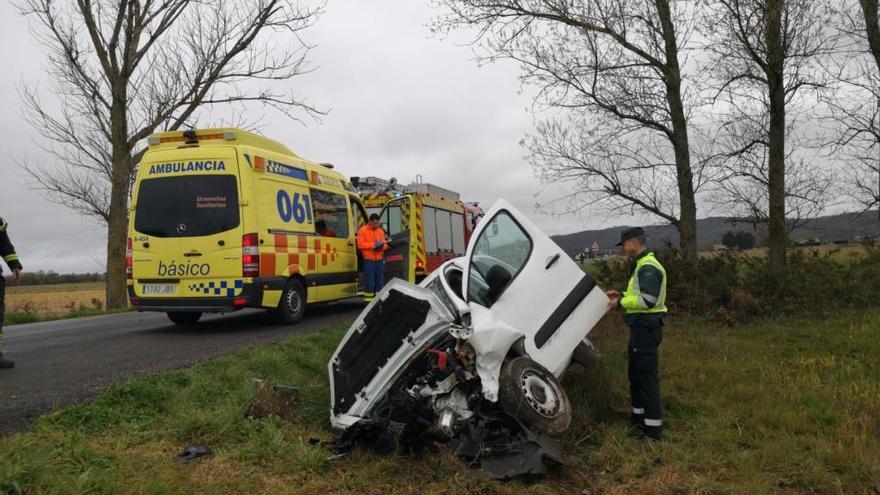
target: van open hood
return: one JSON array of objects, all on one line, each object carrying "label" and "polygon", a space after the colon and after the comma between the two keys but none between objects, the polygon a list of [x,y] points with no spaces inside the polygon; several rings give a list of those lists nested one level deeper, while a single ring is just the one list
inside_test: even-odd
[{"label": "van open hood", "polygon": [[394,278],[375,298],[352,325],[328,363],[331,392],[331,421],[334,428],[343,429],[368,416],[412,360],[445,336],[454,321],[452,314],[437,298],[432,291]]}]

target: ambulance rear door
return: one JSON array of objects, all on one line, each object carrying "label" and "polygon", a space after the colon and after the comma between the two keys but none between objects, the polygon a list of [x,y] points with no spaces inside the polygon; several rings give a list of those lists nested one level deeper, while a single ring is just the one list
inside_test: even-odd
[{"label": "ambulance rear door", "polygon": [[235,148],[230,146],[203,146],[158,151],[147,154],[142,164],[133,206],[132,273],[135,294],[140,297],[233,297],[239,295],[243,286],[242,259],[243,221],[238,162]]}]

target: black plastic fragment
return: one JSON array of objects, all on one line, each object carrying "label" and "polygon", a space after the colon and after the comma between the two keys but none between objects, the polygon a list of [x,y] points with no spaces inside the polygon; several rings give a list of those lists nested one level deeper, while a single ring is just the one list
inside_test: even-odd
[{"label": "black plastic fragment", "polygon": [[471,466],[477,467],[485,474],[493,479],[505,481],[518,477],[545,475],[549,469],[564,462],[561,447],[557,441],[548,435],[535,433],[523,426],[501,418],[491,418],[486,420],[472,421],[468,428],[450,441],[450,446],[456,455]]},{"label": "black plastic fragment", "polygon": [[212,450],[210,447],[199,445],[189,445],[176,455],[177,460],[183,463],[191,463],[212,455]]},{"label": "black plastic fragment", "polygon": [[395,452],[396,440],[394,434],[386,427],[372,422],[364,421],[360,421],[347,429],[331,443],[330,447],[334,454],[341,454],[349,452],[360,446],[368,447],[375,453],[379,455],[389,455]]}]

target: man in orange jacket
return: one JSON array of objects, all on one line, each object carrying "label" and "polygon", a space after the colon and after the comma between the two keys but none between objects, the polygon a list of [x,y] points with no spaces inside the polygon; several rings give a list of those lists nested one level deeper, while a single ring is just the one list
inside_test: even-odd
[{"label": "man in orange jacket", "polygon": [[374,296],[384,286],[384,254],[388,247],[385,233],[379,225],[379,217],[376,213],[369,216],[369,222],[358,231],[357,244],[362,254],[364,262],[364,298],[368,303]]}]

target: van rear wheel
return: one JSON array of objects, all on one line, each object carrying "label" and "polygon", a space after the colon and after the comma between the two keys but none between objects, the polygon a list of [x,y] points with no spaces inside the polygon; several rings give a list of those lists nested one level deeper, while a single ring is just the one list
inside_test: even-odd
[{"label": "van rear wheel", "polygon": [[297,323],[302,320],[305,312],[306,300],[306,295],[305,290],[300,280],[294,278],[289,280],[282,294],[279,306],[275,311],[276,318],[283,323],[292,324]]},{"label": "van rear wheel", "polygon": [[178,325],[187,326],[195,325],[199,320],[203,314],[200,312],[178,312],[167,312],[168,318],[174,323]]}]

